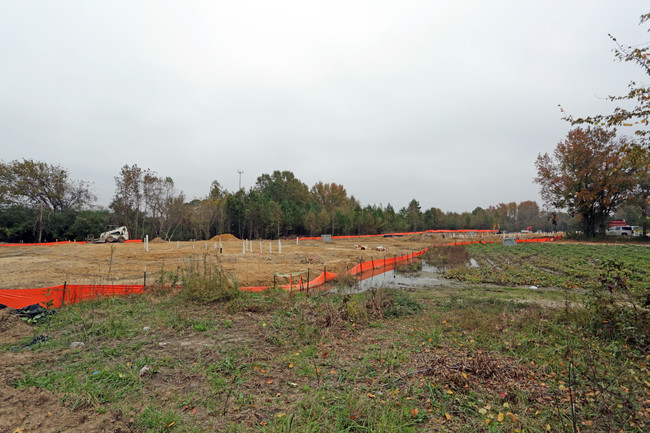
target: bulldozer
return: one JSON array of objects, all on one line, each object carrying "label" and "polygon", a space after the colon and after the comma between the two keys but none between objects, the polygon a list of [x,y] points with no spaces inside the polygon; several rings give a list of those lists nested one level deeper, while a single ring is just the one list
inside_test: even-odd
[{"label": "bulldozer", "polygon": [[86,241],[88,243],[110,243],[117,242],[122,243],[129,239],[129,234],[128,230],[126,226],[116,226],[107,226],[107,231],[100,234],[99,238],[94,238],[93,234],[88,235]]}]

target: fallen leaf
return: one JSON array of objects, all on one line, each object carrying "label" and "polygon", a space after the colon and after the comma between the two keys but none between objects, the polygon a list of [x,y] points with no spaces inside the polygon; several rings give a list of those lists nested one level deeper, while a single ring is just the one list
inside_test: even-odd
[{"label": "fallen leaf", "polygon": [[478,410],[479,413],[483,415],[487,413],[487,410],[484,408],[482,408]]},{"label": "fallen leaf", "polygon": [[413,418],[417,417],[419,412],[420,411],[416,408],[414,408],[410,410],[410,413]]},{"label": "fallen leaf", "polygon": [[516,421],[516,417],[513,413],[509,412],[507,414],[511,419],[514,424]]},{"label": "fallen leaf", "polygon": [[271,384],[275,381],[273,379],[269,379],[267,382],[267,384]]},{"label": "fallen leaf", "polygon": [[452,417],[451,416],[449,413],[445,413],[445,416],[447,420],[451,420]]},{"label": "fallen leaf", "polygon": [[294,364],[292,363],[290,363],[289,366],[290,369],[294,367]]},{"label": "fallen leaf", "polygon": [[367,396],[370,398],[375,398],[375,395],[371,393],[367,393]]},{"label": "fallen leaf", "polygon": [[499,412],[497,417],[497,421],[499,422],[503,422],[504,418],[504,414],[501,412]]}]

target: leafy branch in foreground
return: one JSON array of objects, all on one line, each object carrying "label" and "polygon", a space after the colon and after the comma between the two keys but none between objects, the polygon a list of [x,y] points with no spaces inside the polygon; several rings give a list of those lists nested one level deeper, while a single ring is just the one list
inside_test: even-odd
[{"label": "leafy branch in foreground", "polygon": [[[609,128],[620,126],[637,127],[635,134],[643,138],[647,147],[650,147],[650,133],[648,129],[650,114],[650,85],[631,81],[628,86],[629,90],[627,94],[618,96],[610,95],[607,99],[613,102],[628,102],[635,104],[633,108],[616,107],[613,113],[608,115],[598,115],[576,118],[571,115],[565,115],[563,119],[569,122],[573,125],[588,124],[602,126]],[[635,46],[622,46],[615,37],[610,34],[609,36],[617,46],[615,56],[619,61],[637,63],[650,78],[650,44],[646,43]],[[650,20],[650,13],[641,16],[640,25]]]}]

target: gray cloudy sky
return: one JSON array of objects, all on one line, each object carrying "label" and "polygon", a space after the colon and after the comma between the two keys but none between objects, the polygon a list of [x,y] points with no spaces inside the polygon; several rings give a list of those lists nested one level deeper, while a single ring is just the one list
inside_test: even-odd
[{"label": "gray cloudy sky", "polygon": [[411,1],[357,0],[115,1],[0,1],[0,160],[31,158],[66,167],[74,178],[93,182],[99,204],[108,205],[115,189],[114,178],[124,164],[135,164],[172,178],[188,198],[205,196],[213,179],[232,191],[237,189],[239,169],[244,187],[252,186],[259,174],[288,169],[309,186],[319,181],[340,183],[363,204],[390,204],[399,209],[415,197],[424,209],[434,206],[447,211],[464,211],[508,201],[539,200],[534,164],[537,154],[551,151],[568,131],[557,104],[576,115],[607,113],[614,107],[603,97],[624,93],[630,80],[644,78],[634,65],[615,62],[608,33],[631,45],[650,41],[650,35],[638,24],[640,15],[649,12],[648,1],[573,0]]}]

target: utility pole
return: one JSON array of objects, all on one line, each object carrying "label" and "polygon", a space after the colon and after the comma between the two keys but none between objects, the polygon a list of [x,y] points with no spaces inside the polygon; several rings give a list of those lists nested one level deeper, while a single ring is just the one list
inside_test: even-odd
[{"label": "utility pole", "polygon": [[237,170],[237,171],[239,175],[239,190],[241,190],[241,177],[244,171],[242,170]]}]

